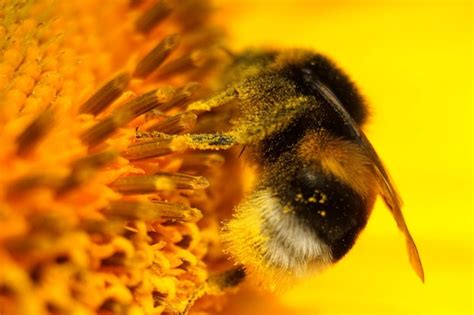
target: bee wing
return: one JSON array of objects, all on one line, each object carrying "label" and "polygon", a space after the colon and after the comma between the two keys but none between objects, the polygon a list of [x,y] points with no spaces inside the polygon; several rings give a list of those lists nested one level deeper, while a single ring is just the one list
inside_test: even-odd
[{"label": "bee wing", "polygon": [[391,212],[399,228],[405,236],[407,249],[408,251],[410,263],[417,274],[424,283],[424,272],[421,260],[415,243],[410,233],[401,210],[402,202],[389,176],[376,152],[366,137],[364,133],[360,131],[363,145],[367,152],[373,164],[374,171],[381,190],[381,194],[387,206]]},{"label": "bee wing", "polygon": [[358,143],[363,149],[372,163],[374,175],[377,180],[382,198],[394,217],[398,227],[404,235],[411,265],[419,277],[424,283],[424,273],[422,263],[415,243],[409,231],[401,210],[402,202],[391,180],[389,175],[375,150],[363,132],[358,126],[345,109],[339,100],[326,85],[319,81],[316,81],[315,84],[319,92],[343,121],[346,126]]}]

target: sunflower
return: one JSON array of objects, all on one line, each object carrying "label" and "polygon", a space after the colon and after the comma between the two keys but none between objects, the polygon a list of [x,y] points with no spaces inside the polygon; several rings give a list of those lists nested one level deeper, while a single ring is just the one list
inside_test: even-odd
[{"label": "sunflower", "polygon": [[114,0],[98,1],[8,0],[0,3],[0,314],[158,314],[164,312],[182,312],[208,277],[209,271],[223,260],[218,245],[218,217],[215,210],[223,205],[223,197],[208,189],[209,183],[219,183],[224,157],[216,153],[190,151],[181,141],[159,135],[184,133],[192,129],[197,119],[196,114],[185,110],[185,104],[209,94],[213,75],[219,65],[222,31],[213,20],[211,4],[203,0],[136,1]]}]

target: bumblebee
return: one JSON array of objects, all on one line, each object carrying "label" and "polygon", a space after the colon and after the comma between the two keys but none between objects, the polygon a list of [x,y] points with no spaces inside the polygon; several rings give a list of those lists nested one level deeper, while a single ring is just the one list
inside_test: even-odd
[{"label": "bumblebee", "polygon": [[250,52],[235,56],[233,63],[222,78],[224,89],[208,99],[189,104],[188,110],[202,112],[229,104],[237,113],[228,131],[208,134],[189,134],[180,136],[194,149],[227,149],[238,144],[245,147],[245,159],[255,167],[258,178],[253,189],[236,208],[233,218],[224,225],[223,238],[227,250],[240,266],[234,272],[226,273],[227,283],[237,283],[247,274],[272,288],[291,279],[303,277],[338,261],[349,251],[367,222],[377,196],[381,196],[405,237],[410,263],[423,282],[424,272],[416,246],[406,224],[401,210],[402,202],[383,164],[361,128],[367,120],[368,112],[367,107],[357,88],[347,75],[325,56],[306,50]]}]

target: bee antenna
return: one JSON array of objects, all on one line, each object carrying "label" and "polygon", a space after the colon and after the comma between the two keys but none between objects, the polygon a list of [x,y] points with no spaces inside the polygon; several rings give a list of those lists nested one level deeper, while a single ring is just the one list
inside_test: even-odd
[{"label": "bee antenna", "polygon": [[239,154],[238,158],[240,158],[244,152],[246,148],[246,146],[244,146]]},{"label": "bee antenna", "polygon": [[231,58],[235,60],[236,54],[233,52],[227,47],[223,45],[218,45],[217,48],[218,49],[222,51]]}]

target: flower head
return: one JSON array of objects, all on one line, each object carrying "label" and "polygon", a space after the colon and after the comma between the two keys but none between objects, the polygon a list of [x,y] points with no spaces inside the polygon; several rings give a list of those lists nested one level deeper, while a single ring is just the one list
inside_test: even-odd
[{"label": "flower head", "polygon": [[131,314],[171,312],[183,310],[196,289],[206,281],[208,270],[204,257],[213,257],[208,245],[216,241],[216,220],[211,214],[198,225],[203,210],[211,213],[217,202],[207,197],[206,189],[213,177],[213,169],[222,164],[222,157],[216,154],[186,152],[186,145],[179,141],[154,135],[150,131],[174,134],[191,130],[198,116],[184,110],[183,105],[196,97],[203,96],[208,88],[216,57],[213,48],[221,38],[221,31],[212,24],[210,5],[205,1],[51,1],[6,1],[0,2],[0,314],[90,313]]}]

